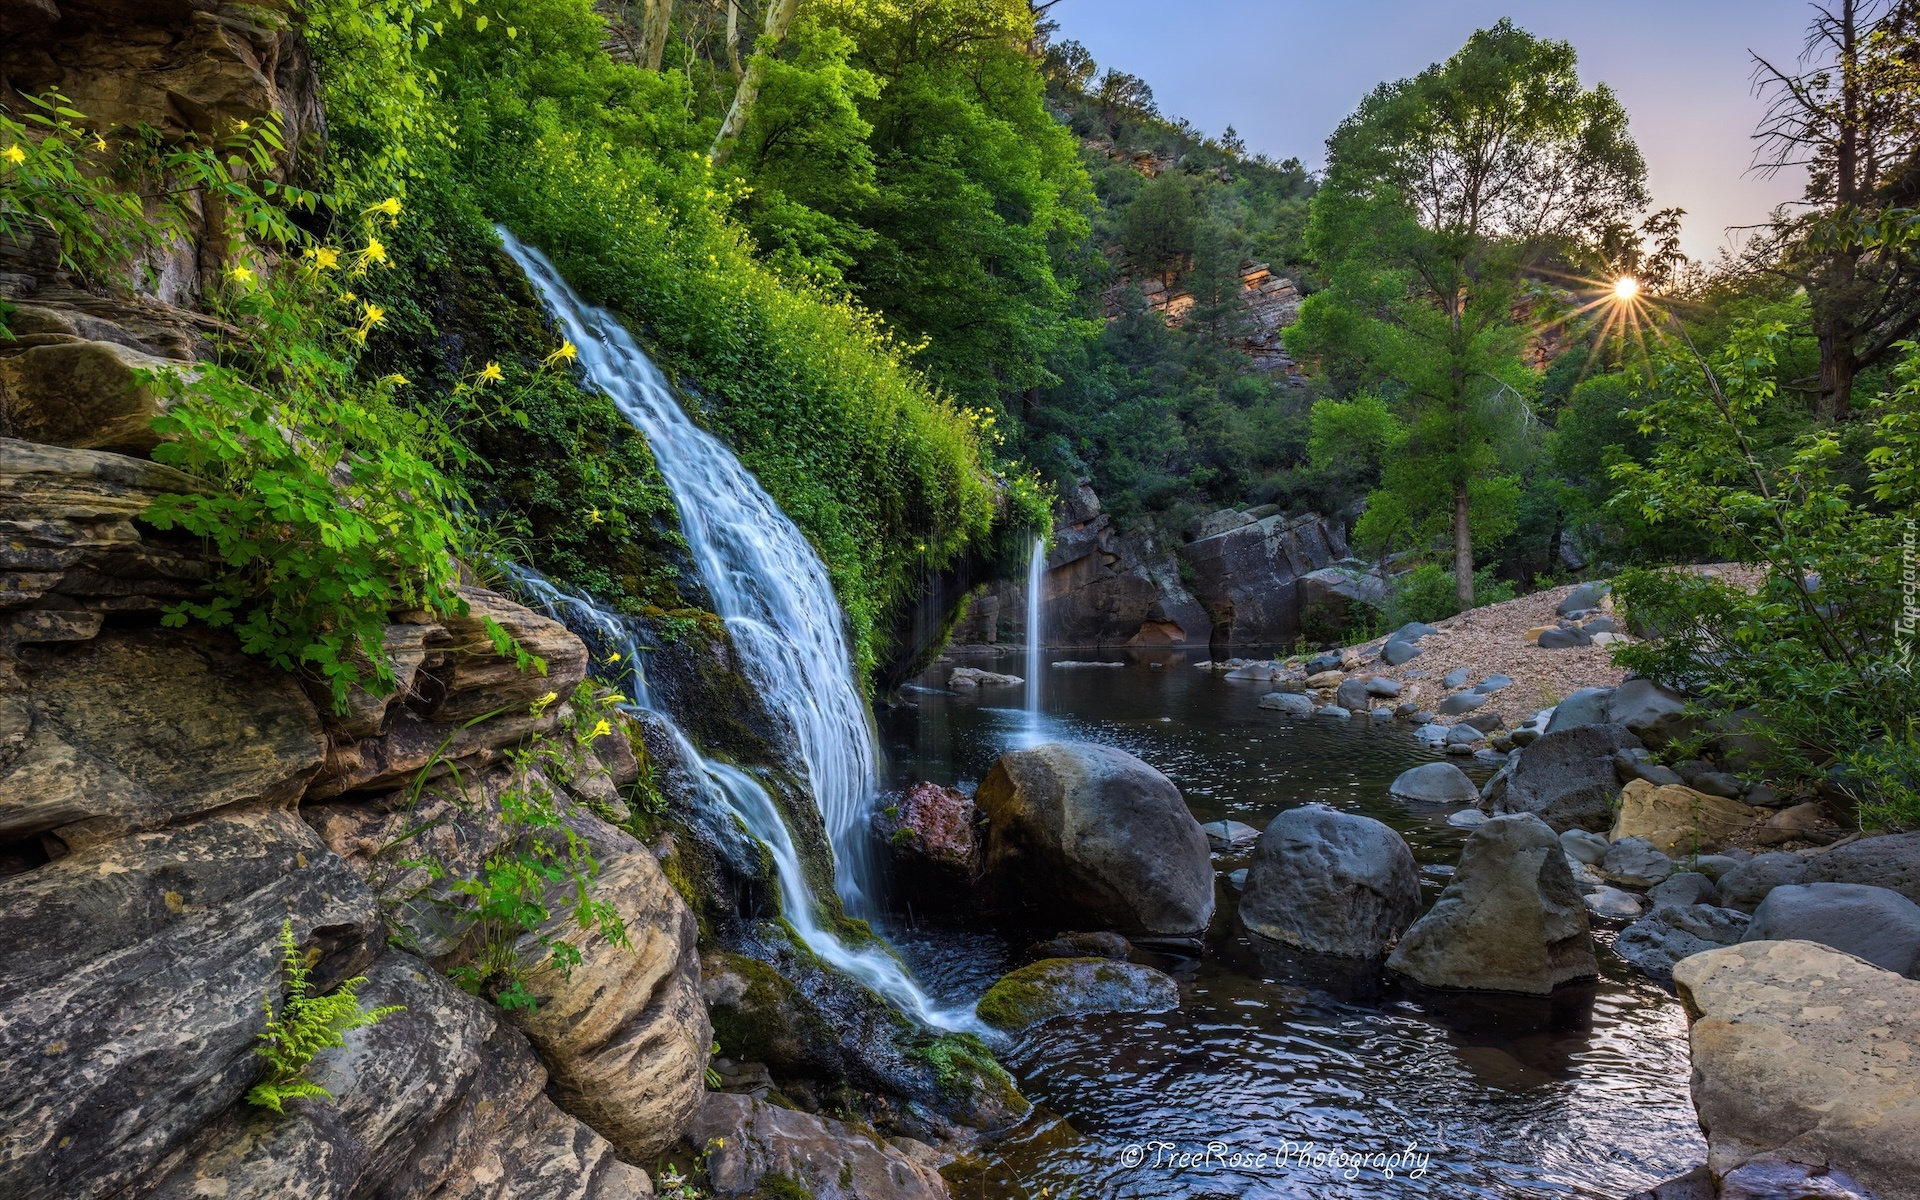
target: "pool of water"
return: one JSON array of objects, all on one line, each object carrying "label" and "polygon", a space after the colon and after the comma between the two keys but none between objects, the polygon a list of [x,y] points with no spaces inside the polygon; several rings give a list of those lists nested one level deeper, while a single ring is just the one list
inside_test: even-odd
[{"label": "pool of water", "polygon": [[[1036,1108],[1029,1121],[946,1170],[956,1198],[1099,1197],[1623,1197],[1702,1162],[1705,1151],[1689,1100],[1685,1017],[1675,1000],[1619,963],[1600,941],[1604,979],[1551,1000],[1421,993],[1373,967],[1291,954],[1250,936],[1232,917],[1235,895],[1223,876],[1245,858],[1220,858],[1219,917],[1199,958],[1138,957],[1181,981],[1178,1012],[1061,1019],[1032,1030],[1000,1052]],[[1048,668],[1037,729],[1019,687],[943,695],[938,667],[879,721],[894,778],[976,784],[1001,752],[1036,739],[1082,739],[1123,747],[1172,777],[1202,822],[1228,817],[1262,828],[1278,811],[1315,800],[1382,820],[1405,835],[1421,867],[1429,903],[1441,890],[1465,836],[1436,811],[1414,811],[1387,798],[1386,785],[1404,768],[1432,758],[1400,723],[1292,721],[1256,706],[1265,685],[1227,681],[1176,653],[1161,653],[1118,668]],[[924,913],[889,929],[926,984],[944,1001],[976,997],[1000,972],[1020,961],[1021,939],[947,929]],[[1020,675],[1017,655],[968,663]]]}]

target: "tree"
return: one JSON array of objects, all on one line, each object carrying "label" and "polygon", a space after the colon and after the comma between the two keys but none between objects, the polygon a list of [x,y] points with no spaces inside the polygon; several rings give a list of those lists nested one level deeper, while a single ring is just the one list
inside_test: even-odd
[{"label": "tree", "polygon": [[1820,353],[1819,374],[1813,382],[1820,416],[1835,421],[1848,417],[1856,374],[1886,359],[1920,324],[1920,260],[1912,235],[1888,237],[1888,232],[1912,224],[1920,197],[1920,0],[1841,0],[1838,6],[1816,7],[1802,70],[1789,72],[1756,55],[1756,78],[1773,99],[1758,133],[1761,145],[1757,164],[1765,174],[1801,167],[1809,173],[1802,213],[1777,215],[1768,236],[1756,240],[1753,257],[1807,289]]},{"label": "tree", "polygon": [[708,155],[717,165],[724,164],[732,150],[732,143],[744,128],[756,100],[773,52],[783,38],[795,15],[798,0],[770,0],[759,48],[738,85],[728,111],[715,138]]},{"label": "tree", "polygon": [[1304,303],[1288,345],[1339,379],[1375,384],[1396,402],[1409,433],[1404,452],[1389,464],[1358,533],[1376,538],[1429,536],[1450,525],[1456,586],[1462,608],[1472,605],[1474,531],[1497,538],[1511,528],[1518,483],[1507,469],[1534,378],[1519,356],[1526,334],[1513,318],[1530,266],[1623,223],[1646,203],[1644,162],[1626,129],[1626,114],[1608,88],[1582,88],[1571,44],[1538,39],[1504,20],[1475,34],[1458,54],[1413,78],[1379,86],[1329,139],[1326,178],[1312,203],[1307,245],[1330,285]]},{"label": "tree", "polygon": [[1192,182],[1179,173],[1169,172],[1154,179],[1125,211],[1121,226],[1121,240],[1130,264],[1136,272],[1155,272],[1165,278],[1179,269],[1194,249],[1195,217]]}]

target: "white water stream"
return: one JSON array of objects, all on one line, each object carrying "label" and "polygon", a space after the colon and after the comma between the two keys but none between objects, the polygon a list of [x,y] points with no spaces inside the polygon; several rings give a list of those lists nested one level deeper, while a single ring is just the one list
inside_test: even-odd
[{"label": "white water stream", "polygon": [[1043,665],[1043,625],[1046,548],[1043,540],[1035,539],[1031,552],[1027,578],[1025,645],[1026,694],[1026,732],[1029,740],[1037,742],[1039,737]]}]

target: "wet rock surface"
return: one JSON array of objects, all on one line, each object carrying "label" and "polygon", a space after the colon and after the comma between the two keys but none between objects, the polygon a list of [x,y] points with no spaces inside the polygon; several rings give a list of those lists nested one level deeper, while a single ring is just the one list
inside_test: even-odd
[{"label": "wet rock surface", "polygon": [[983,996],[975,1008],[981,1020],[1008,1033],[1018,1033],[1035,1024],[1057,1017],[1098,1013],[1166,1011],[1179,1005],[1178,986],[1172,978],[1153,968],[1102,957],[1046,959],[1015,970],[998,980]]},{"label": "wet rock surface", "polygon": [[1381,822],[1314,803],[1282,812],[1259,838],[1239,909],[1241,920],[1256,934],[1305,950],[1342,957],[1368,958],[1384,955],[1417,914],[1420,900],[1418,868],[1403,837]]}]

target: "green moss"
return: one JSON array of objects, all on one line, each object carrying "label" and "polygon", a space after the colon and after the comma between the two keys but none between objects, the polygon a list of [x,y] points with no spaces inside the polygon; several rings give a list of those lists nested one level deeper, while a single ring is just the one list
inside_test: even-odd
[{"label": "green moss", "polygon": [[985,1023],[1001,1029],[1015,1032],[1058,1012],[1058,981],[1054,974],[1061,963],[1096,964],[1095,978],[1103,983],[1122,979],[1125,975],[1108,960],[1097,958],[1051,959],[1020,968],[1004,976],[989,989],[976,1006],[976,1015]]},{"label": "green moss", "polygon": [[936,1086],[942,1096],[955,1103],[955,1108],[963,1112],[994,1110],[1018,1112],[1028,1107],[1014,1081],[980,1039],[972,1034],[950,1033],[931,1040],[913,1050],[912,1056],[932,1066]]},{"label": "green moss", "polygon": [[757,1190],[759,1195],[772,1200],[815,1200],[815,1192],[800,1177],[770,1172],[761,1177]]}]

